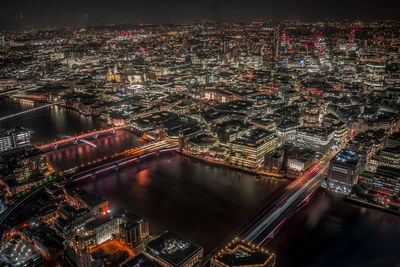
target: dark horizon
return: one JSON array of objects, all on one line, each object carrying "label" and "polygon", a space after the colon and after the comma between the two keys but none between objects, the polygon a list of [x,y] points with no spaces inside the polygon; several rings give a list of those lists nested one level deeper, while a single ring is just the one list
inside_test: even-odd
[{"label": "dark horizon", "polygon": [[134,0],[130,1],[124,0],[107,1],[103,0],[90,0],[83,3],[75,0],[70,1],[64,0],[47,0],[27,1],[17,0],[3,3],[0,15],[0,29],[12,29],[55,26],[87,26],[124,23],[136,23],[140,22],[147,23],[194,21],[203,20],[228,21],[248,21],[254,19],[296,19],[308,21],[323,20],[329,18],[358,20],[396,20],[400,18],[398,11],[400,7],[400,2],[390,1],[391,0],[370,2],[361,0],[345,1],[341,0],[337,1],[330,0],[324,1],[313,0],[309,1],[297,1],[293,0],[279,1],[260,1],[256,0],[240,1],[215,0],[209,1],[194,1],[172,0],[167,2],[159,0],[142,1]]}]

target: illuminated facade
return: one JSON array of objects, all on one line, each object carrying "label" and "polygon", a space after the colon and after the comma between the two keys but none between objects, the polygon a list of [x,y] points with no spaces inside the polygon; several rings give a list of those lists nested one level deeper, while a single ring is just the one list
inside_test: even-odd
[{"label": "illuminated facade", "polygon": [[256,128],[241,136],[232,142],[232,154],[230,160],[233,164],[237,166],[241,166],[249,168],[257,168],[262,166],[264,162],[265,155],[276,148],[278,144],[277,139],[275,133],[271,132],[265,130],[260,128]]},{"label": "illuminated facade", "polygon": [[306,127],[302,127],[297,129],[296,136],[296,145],[301,148],[310,149],[316,152],[321,155],[325,154],[332,147],[335,135],[335,130],[329,128],[325,128],[320,127],[316,128]]},{"label": "illuminated facade", "polygon": [[328,187],[330,190],[341,194],[348,195],[351,193],[352,188],[357,182],[359,174],[360,164],[355,152],[350,150],[345,149],[340,152],[331,160],[328,171],[328,175],[327,179],[328,183]]},{"label": "illuminated facade", "polygon": [[15,129],[13,130],[0,132],[0,153],[9,150],[19,147],[25,146],[30,144],[30,138],[31,136],[29,131],[25,129],[19,128],[20,129]]},{"label": "illuminated facade", "polygon": [[365,66],[365,72],[364,83],[366,86],[371,87],[375,89],[383,89],[384,85],[385,65],[384,63],[378,62],[367,62]]},{"label": "illuminated facade", "polygon": [[81,236],[81,240],[84,246],[86,247],[90,245],[97,245],[102,243],[105,241],[112,239],[115,235],[119,233],[120,222],[120,218],[114,217],[116,218],[104,217],[99,217],[85,224],[83,231],[83,235]]},{"label": "illuminated facade", "polygon": [[320,118],[319,109],[317,105],[311,104],[307,106],[306,107],[304,112],[303,125],[303,126],[310,127],[314,127],[318,126],[320,122]]}]

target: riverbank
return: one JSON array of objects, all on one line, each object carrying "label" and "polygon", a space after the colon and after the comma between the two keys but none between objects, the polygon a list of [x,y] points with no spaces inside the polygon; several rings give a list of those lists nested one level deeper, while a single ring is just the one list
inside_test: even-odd
[{"label": "riverbank", "polygon": [[347,197],[346,200],[346,201],[365,207],[381,210],[389,213],[395,215],[400,216],[400,212],[387,208],[383,206],[379,205],[366,201],[361,200],[356,198],[351,197]]},{"label": "riverbank", "polygon": [[214,166],[220,166],[227,167],[227,168],[243,172],[249,174],[257,176],[261,178],[265,177],[277,179],[281,180],[282,179],[294,179],[284,176],[278,176],[267,174],[261,171],[247,169],[232,165],[228,164],[224,162],[220,162],[208,160],[202,157],[195,156],[195,155],[184,152],[180,151],[182,152],[179,152],[181,155],[201,161]]}]

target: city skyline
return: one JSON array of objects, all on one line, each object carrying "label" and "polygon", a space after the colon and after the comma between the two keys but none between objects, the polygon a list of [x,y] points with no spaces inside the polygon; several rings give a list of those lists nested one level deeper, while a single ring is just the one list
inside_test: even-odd
[{"label": "city skyline", "polygon": [[[19,13],[10,21],[15,29],[0,31],[0,215],[0,264],[11,267],[26,266],[214,267],[369,266],[399,266],[400,240],[400,22],[396,20],[359,20],[357,14],[368,15],[374,7],[377,15],[391,16],[387,6],[372,5],[353,13],[359,2],[296,4],[292,1],[277,3],[215,1],[204,4],[179,1],[140,3],[132,1],[85,3],[44,0],[34,4],[27,2],[8,3],[4,14]],[[322,21],[313,19],[308,13],[321,15],[336,12],[335,8],[346,8],[339,13],[352,12],[351,19],[324,17]],[[262,14],[267,10],[274,13],[275,19],[243,19],[250,15]],[[282,7],[289,17],[291,12],[307,19],[280,19]],[[131,24],[125,18],[138,19],[131,11],[134,4],[141,20]],[[126,3],[123,11],[113,6]],[[166,22],[173,16],[175,23]]]}]

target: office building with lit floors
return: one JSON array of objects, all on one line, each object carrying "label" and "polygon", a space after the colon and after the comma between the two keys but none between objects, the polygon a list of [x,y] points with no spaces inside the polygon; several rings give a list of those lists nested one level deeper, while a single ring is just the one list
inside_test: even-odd
[{"label": "office building with lit floors", "polygon": [[310,149],[316,152],[318,157],[321,157],[331,149],[334,143],[335,131],[333,128],[327,127],[299,127],[296,132],[296,137],[295,144],[301,148]]},{"label": "office building with lit floors", "polygon": [[198,264],[203,255],[203,248],[189,241],[183,239],[176,235],[172,233],[167,231],[162,234],[155,239],[147,243],[146,251],[148,255],[156,260],[161,266],[170,267],[189,267]]},{"label": "office building with lit floors", "polygon": [[210,266],[215,267],[271,267],[275,266],[276,259],[276,255],[262,248],[258,247],[254,244],[245,241],[238,238],[235,238],[225,247],[221,250],[212,258]]},{"label": "office building with lit floors", "polygon": [[276,148],[278,144],[277,139],[275,133],[265,130],[261,128],[256,128],[237,138],[232,144],[230,160],[232,164],[237,166],[242,167],[253,169],[260,167],[264,164],[265,155]]},{"label": "office building with lit floors", "polygon": [[359,174],[360,167],[360,163],[356,155],[356,152],[350,150],[344,149],[337,154],[331,161],[329,166],[327,179],[328,183],[328,187],[331,191],[346,195],[350,194],[353,186],[357,183]]},{"label": "office building with lit floors", "polygon": [[0,152],[2,152],[21,147],[25,146],[30,145],[30,142],[31,134],[29,130],[22,128],[12,129],[14,130],[4,131],[0,131]]}]

